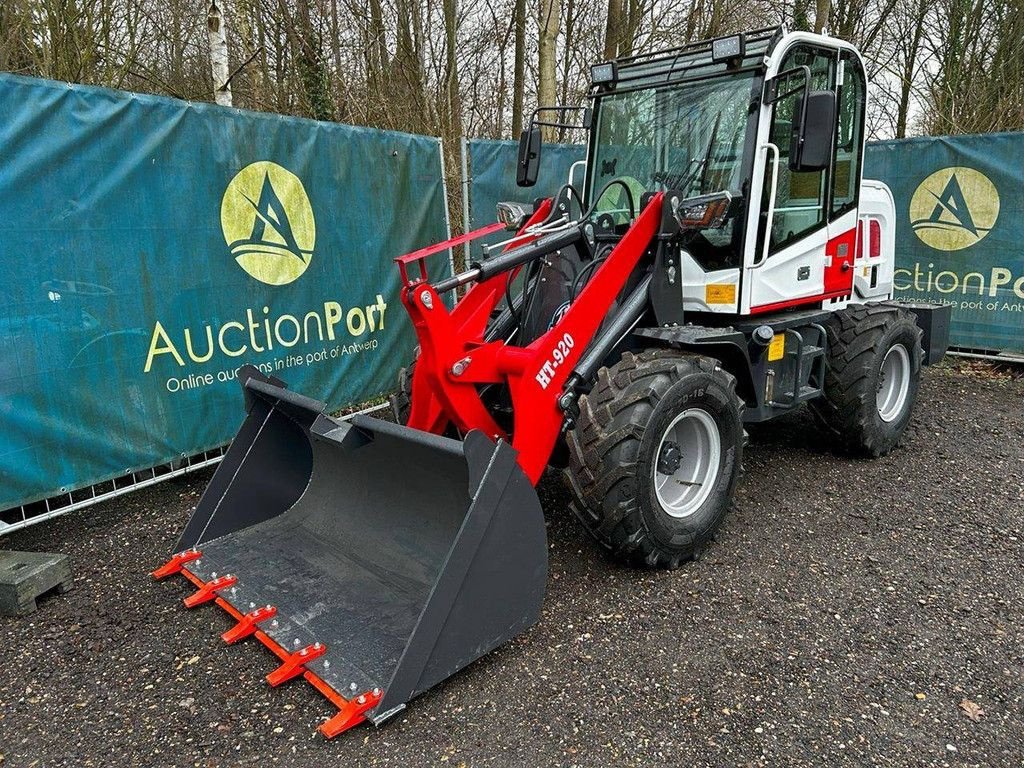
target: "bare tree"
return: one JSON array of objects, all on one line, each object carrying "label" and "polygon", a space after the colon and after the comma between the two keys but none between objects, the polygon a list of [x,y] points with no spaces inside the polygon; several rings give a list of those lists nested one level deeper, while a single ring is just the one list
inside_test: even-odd
[{"label": "bare tree", "polygon": [[526,0],[515,0],[514,13],[515,42],[514,47],[514,69],[512,103],[511,133],[513,138],[517,137],[523,131],[523,101],[525,86],[526,15]]},{"label": "bare tree", "polygon": [[[469,0],[217,0],[227,24],[227,62],[235,106],[442,136],[450,179],[459,176],[453,152],[463,136],[516,137],[536,104],[584,102],[591,63],[782,22],[792,29],[825,30],[859,45],[874,86],[869,124],[875,136],[1019,129],[1024,126],[1024,73],[1017,49],[1024,32],[1023,0],[782,0],[571,0]],[[0,5],[0,69],[49,78],[167,94],[182,98],[212,100],[211,73],[214,59],[223,72],[223,52],[205,31],[210,0],[1,0]],[[547,139],[559,138],[558,132],[544,131]]]},{"label": "bare tree", "polygon": [[[556,86],[556,50],[560,24],[561,6],[560,0],[539,0],[539,41],[538,60],[539,80],[537,88],[537,97],[540,105],[547,106],[556,104],[557,95]],[[544,128],[545,140],[551,141],[555,140],[556,134],[552,128]]]}]

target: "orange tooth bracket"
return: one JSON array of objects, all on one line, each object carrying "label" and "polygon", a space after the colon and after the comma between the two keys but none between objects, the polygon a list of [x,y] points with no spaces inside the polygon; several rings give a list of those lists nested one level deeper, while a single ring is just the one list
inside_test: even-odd
[{"label": "orange tooth bracket", "polygon": [[268,605],[245,614],[238,622],[235,627],[222,634],[222,639],[229,644],[233,644],[257,632],[257,624],[272,618],[278,613],[276,607]]},{"label": "orange tooth bracket", "polygon": [[277,669],[265,677],[272,687],[276,687],[302,674],[306,671],[303,665],[323,655],[327,647],[317,642],[289,655]]},{"label": "orange tooth bracket", "polygon": [[375,688],[351,699],[344,698],[312,670],[305,669],[303,665],[323,654],[327,649],[320,644],[320,651],[311,655],[309,651],[317,645],[307,647],[305,656],[300,652],[294,655],[255,625],[273,617],[278,612],[274,606],[267,606],[244,614],[233,606],[225,599],[216,595],[216,591],[237,583],[237,578],[228,575],[207,583],[183,566],[201,557],[201,553],[190,550],[176,555],[163,567],[152,573],[155,578],[180,573],[199,590],[191,597],[204,597],[197,605],[211,600],[233,618],[237,623],[235,627],[222,635],[227,642],[235,642],[227,638],[237,631],[242,635],[237,640],[250,636],[254,637],[281,660],[282,664],[270,677],[291,666],[289,662],[296,656],[301,660],[289,674],[287,680],[300,675],[339,709],[338,713],[323,723],[318,730],[327,738],[332,738],[366,720],[366,713],[378,705],[383,696],[383,690]]},{"label": "orange tooth bracket", "polygon": [[216,596],[216,591],[235,585],[237,582],[237,577],[229,574],[224,576],[214,579],[204,584],[192,595],[183,600],[184,605],[188,608],[193,608],[199,605],[212,601]]},{"label": "orange tooth bracket", "polygon": [[352,727],[366,721],[365,713],[377,705],[383,696],[380,688],[374,688],[347,702],[338,714],[319,726],[319,730],[326,738],[331,739]]},{"label": "orange tooth bracket", "polygon": [[198,550],[195,548],[174,554],[168,562],[156,570],[151,573],[152,577],[157,580],[163,579],[171,575],[177,574],[183,570],[184,565],[200,558],[203,554]]}]

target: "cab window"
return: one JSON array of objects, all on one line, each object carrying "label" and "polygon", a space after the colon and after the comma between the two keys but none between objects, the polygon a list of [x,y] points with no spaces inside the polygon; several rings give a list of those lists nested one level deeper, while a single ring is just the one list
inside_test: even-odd
[{"label": "cab window", "polygon": [[864,71],[857,56],[849,51],[843,51],[840,61],[842,76],[838,89],[838,118],[833,178],[833,193],[832,208],[833,218],[853,208],[857,205],[861,161],[862,157],[866,85]]},{"label": "cab window", "polygon": [[[792,92],[775,102],[769,140],[778,148],[778,179],[769,253],[773,253],[801,238],[825,224],[828,195],[828,175],[826,171],[794,172],[789,169],[791,136],[794,113],[799,107],[802,94],[803,74],[798,73],[779,80],[777,94]],[[780,72],[807,65],[811,75],[810,90],[834,90],[837,52],[808,46],[796,46],[786,56],[780,68]],[[765,191],[762,197],[762,219],[766,222],[771,176],[770,167],[765,179]]]}]

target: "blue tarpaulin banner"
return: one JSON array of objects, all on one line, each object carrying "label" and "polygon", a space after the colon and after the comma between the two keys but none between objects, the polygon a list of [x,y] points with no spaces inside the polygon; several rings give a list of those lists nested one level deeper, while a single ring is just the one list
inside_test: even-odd
[{"label": "blue tarpaulin banner", "polygon": [[952,306],[951,345],[978,351],[1024,353],[1024,162],[1024,132],[918,138],[869,144],[865,165],[865,177],[883,180],[893,191],[897,209],[895,298],[946,303]]},{"label": "blue tarpaulin banner", "polygon": [[[897,212],[895,298],[952,304],[951,345],[990,352],[1024,353],[1024,162],[1024,132],[1011,133],[924,138],[868,143],[864,177],[884,181],[894,193]],[[570,164],[585,157],[584,146],[546,145],[543,150],[540,176],[535,187],[526,190],[515,186],[516,145],[512,141],[468,141],[471,174],[470,205],[474,224],[491,222],[496,201],[505,199],[527,201],[539,196],[551,196],[568,178]]]},{"label": "blue tarpaulin banner", "polygon": [[[364,401],[393,389],[397,369],[409,359],[415,338],[398,299],[399,278],[392,257],[447,237],[439,140],[0,74],[0,248],[4,272],[0,287],[0,511],[206,450],[231,440],[244,414],[236,370],[248,362],[334,409]],[[448,273],[447,260],[437,258],[436,269]]]},{"label": "blue tarpaulin banner", "polygon": [[[469,186],[470,228],[483,226],[496,221],[496,206],[499,201],[515,201],[528,203],[540,197],[551,197],[569,178],[570,168],[574,162],[585,159],[585,147],[578,145],[544,144],[537,183],[533,187],[521,188],[516,185],[517,143],[510,141],[484,140],[473,139],[466,142],[468,155],[470,182]],[[583,172],[579,169],[573,183],[580,186],[583,181]]]}]

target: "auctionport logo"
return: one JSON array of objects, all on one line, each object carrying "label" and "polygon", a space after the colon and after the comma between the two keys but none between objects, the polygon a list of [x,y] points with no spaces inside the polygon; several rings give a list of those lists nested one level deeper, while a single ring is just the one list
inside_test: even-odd
[{"label": "auctionport logo", "polygon": [[221,205],[221,224],[225,240],[237,262],[246,273],[263,283],[278,286],[291,283],[304,273],[310,263],[315,243],[315,222],[312,207],[301,181],[297,176],[281,166],[269,161],[261,161],[250,164],[237,173],[226,188]]},{"label": "auctionport logo", "polygon": [[994,226],[999,212],[999,197],[995,186],[985,175],[972,168],[956,166],[944,168],[928,176],[918,187],[911,200],[909,214],[911,225],[919,239],[932,248],[943,251],[953,251],[966,248],[982,240]]}]

